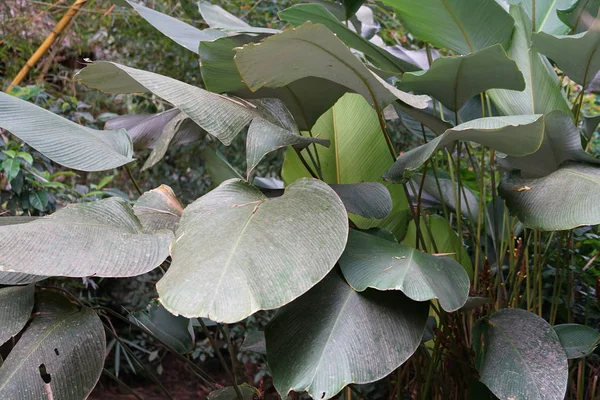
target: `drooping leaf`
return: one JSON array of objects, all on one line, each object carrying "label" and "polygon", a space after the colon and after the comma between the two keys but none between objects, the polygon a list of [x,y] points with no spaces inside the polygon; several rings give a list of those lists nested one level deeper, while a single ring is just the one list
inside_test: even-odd
[{"label": "drooping leaf", "polygon": [[[237,393],[233,387],[229,386],[222,389],[215,390],[208,395],[207,400],[239,400]],[[238,385],[238,387],[242,394],[242,400],[252,400],[257,397],[259,393],[257,389],[245,383]]]},{"label": "drooping leaf", "polygon": [[493,89],[487,92],[500,112],[505,115],[544,114],[557,110],[570,114],[570,109],[561,89],[557,75],[547,59],[531,48],[532,24],[528,16],[521,6],[510,6],[510,13],[515,21],[515,29],[510,47],[507,50],[509,57],[515,61],[525,80],[526,89],[522,91],[518,91],[502,89]]},{"label": "drooping leaf", "polygon": [[113,0],[114,3],[123,6],[129,6],[139,13],[140,16],[162,33],[183,47],[195,53],[198,53],[198,46],[201,41],[209,40],[213,40],[227,35],[226,33],[216,30],[200,30],[177,19],[146,7],[140,4],[130,0]]},{"label": "drooping leaf", "polygon": [[101,131],[81,126],[33,104],[4,93],[0,92],[0,128],[4,128],[56,163],[69,168],[85,171],[100,171],[116,168],[132,161],[132,143],[125,130]]},{"label": "drooping leaf", "polygon": [[584,116],[583,121],[583,130],[585,134],[585,136],[588,140],[592,138],[594,133],[596,129],[600,123],[600,115],[596,115],[598,116]]},{"label": "drooping leaf", "polygon": [[[248,44],[237,50],[235,61],[242,78],[251,90],[255,91],[263,87],[282,87],[307,76],[313,76],[333,81],[364,96],[371,106],[382,108],[398,99],[416,108],[425,108],[428,97],[411,95],[394,88],[369,70],[336,36],[323,25],[306,22],[300,26],[270,37],[257,44]],[[311,58],[305,55],[311,53]]]},{"label": "drooping leaf", "polygon": [[0,288],[0,346],[21,331],[29,319],[34,305],[34,295],[35,285],[28,285],[26,286],[17,286]]},{"label": "drooping leaf", "polygon": [[[446,254],[448,258],[460,263],[464,269],[470,280],[473,278],[473,266],[469,255],[462,243],[458,235],[452,228],[447,220],[441,216],[433,214],[425,217],[421,217],[419,221],[419,227],[422,233],[426,248],[430,253]],[[408,226],[406,235],[401,244],[411,247],[416,247],[417,239],[417,231],[415,221],[411,221]],[[422,248],[419,236],[419,247]]]},{"label": "drooping leaf", "polygon": [[439,102],[435,107],[433,101],[429,101],[426,109],[420,110],[403,106],[398,103],[394,104],[394,109],[404,125],[420,142],[424,137],[429,141],[442,134],[447,130],[452,128],[453,124],[446,122],[454,119],[452,113],[446,108],[442,106],[443,114],[443,121],[439,116]]},{"label": "drooping leaf", "polygon": [[[384,46],[384,49],[389,52],[396,57],[418,67],[422,70],[426,70],[430,67],[427,53],[427,49],[411,50],[407,49],[398,44],[394,46]],[[430,49],[432,61],[440,57],[440,55],[438,51],[434,49]],[[407,72],[411,72],[409,69]]]},{"label": "drooping leaf", "polygon": [[584,164],[568,163],[545,177],[527,179],[519,176],[518,172],[509,175],[503,179],[499,187],[499,193],[506,202],[508,208],[526,227],[551,231],[556,230],[568,230],[579,226],[600,224],[600,209],[597,202],[600,195],[600,167]]},{"label": "drooping leaf", "polygon": [[383,184],[376,182],[363,182],[352,184],[332,184],[330,185],[338,195],[344,204],[348,212],[359,215],[366,218],[377,219],[382,219],[387,217],[392,211],[393,201],[387,188]]},{"label": "drooping leaf", "polygon": [[326,8],[321,4],[309,3],[307,4],[297,4],[278,13],[280,19],[289,23],[295,27],[299,26],[308,21],[317,24],[323,24],[349,47],[362,52],[379,68],[392,73],[401,73],[409,71],[416,71],[420,68],[404,58],[398,58],[392,53],[363,38],[357,33],[351,30],[347,27]]},{"label": "drooping leaf", "polygon": [[[264,118],[266,111],[260,112],[254,104],[219,95],[165,76],[124,66],[119,64],[107,62],[96,62],[89,64],[76,75],[79,80],[87,86],[111,93],[124,93],[151,92],[176,106],[193,121],[210,134],[216,137],[226,145],[230,144],[237,134],[252,121],[257,118]],[[277,134],[281,128],[266,121],[261,126],[267,129],[261,133],[264,135]]]},{"label": "drooping leaf", "polygon": [[562,21],[572,29],[574,33],[580,33],[588,30],[593,23],[595,18],[598,16],[598,11],[600,8],[600,0],[575,0],[571,2],[570,7],[563,9],[559,9],[557,12],[559,19]]},{"label": "drooping leaf", "polygon": [[437,58],[428,71],[405,73],[398,85],[403,90],[431,95],[451,110],[457,111],[473,96],[493,88],[501,88],[515,90],[525,90],[525,83],[516,63],[507,56],[501,45],[494,45],[466,56],[449,57]]},{"label": "drooping leaf", "polygon": [[[551,34],[566,34],[570,29],[559,17],[557,11],[567,7],[573,2],[573,0],[496,0],[499,1],[505,1],[511,5],[521,5],[529,17],[533,22],[532,11],[535,9],[535,27],[533,27],[535,32],[545,32]],[[533,3],[535,1],[535,8],[533,4]]]},{"label": "drooping leaf", "polygon": [[567,389],[568,371],[567,357],[555,332],[549,324],[535,314],[519,309],[505,309],[495,313],[490,317],[478,321],[473,329],[473,345],[477,355],[476,364],[481,380],[495,395],[502,399],[553,400],[563,400]]},{"label": "drooping leaf", "polygon": [[212,28],[214,28],[229,32],[260,33],[278,33],[280,30],[268,28],[256,28],[230,13],[219,6],[205,1],[198,1],[198,8],[205,22]]},{"label": "drooping leaf", "polygon": [[581,85],[585,88],[593,79],[600,69],[600,52],[598,51],[600,47],[600,18],[595,20],[588,31],[573,35],[552,35],[542,32],[533,35],[533,47],[541,53],[553,60],[560,69],[572,80]]},{"label": "drooping leaf", "polygon": [[600,332],[592,327],[576,324],[561,324],[553,327],[567,355],[567,359],[574,359],[586,357],[593,352],[600,341]]},{"label": "drooping leaf", "polygon": [[241,175],[225,158],[219,150],[210,146],[206,146],[201,152],[201,155],[204,159],[205,163],[205,167],[211,179],[213,188],[228,180],[233,178],[240,179],[244,179]]},{"label": "drooping leaf", "polygon": [[145,310],[129,314],[129,320],[136,325],[145,329],[176,351],[180,353],[188,353],[194,348],[195,342],[194,332],[190,327],[190,320],[180,316],[175,316],[169,312],[157,302],[151,302]]},{"label": "drooping leaf", "polygon": [[0,368],[0,399],[47,399],[49,390],[55,399],[68,400],[80,400],[88,397],[100,377],[104,363],[106,344],[104,329],[98,316],[88,308],[79,309],[63,297],[55,293],[46,291],[38,294],[32,320]]},{"label": "drooping leaf", "polygon": [[403,245],[391,242],[363,232],[351,230],[346,248],[339,262],[345,278],[354,289],[361,292],[369,288],[374,288],[380,290],[399,290],[413,300],[418,301],[430,300],[436,298],[443,309],[449,312],[455,311],[465,304],[469,291],[469,278],[461,265],[446,257],[437,257]]},{"label": "drooping leaf", "polygon": [[311,287],[330,271],[341,254],[347,239],[348,226],[346,212],[342,203],[332,189],[321,181],[310,179],[300,180],[287,187],[283,196],[269,199],[247,182],[231,179],[185,208],[177,233],[177,239],[171,247],[172,265],[157,285],[161,302],[172,313],[190,317],[205,317],[218,322],[237,322],[259,310],[277,308],[293,300]]},{"label": "drooping leaf", "polygon": [[154,234],[145,233],[144,229],[128,204],[120,198],[115,197],[94,202],[70,205],[50,215],[28,223],[0,227],[0,271],[17,272],[38,275],[81,277],[90,276],[113,277],[124,277],[142,274],[160,265],[169,254],[169,245],[173,238],[173,233],[165,230]]},{"label": "drooping leaf", "polygon": [[495,44],[500,44],[506,49],[510,43],[514,22],[504,9],[493,0],[481,0],[474,2],[467,2],[460,0],[422,0],[418,1],[408,0],[383,0],[384,3],[394,8],[398,17],[405,28],[417,38],[431,43],[438,47],[447,48],[459,54],[468,54],[485,48]]},{"label": "drooping leaf", "polygon": [[389,170],[385,172],[384,179],[394,182],[404,182],[438,150],[458,140],[476,142],[510,155],[522,156],[534,153],[540,146],[544,137],[544,118],[540,115],[517,115],[515,116],[481,118],[464,123],[448,130],[442,135],[427,143],[409,151],[401,155]]},{"label": "drooping leaf", "polygon": [[277,390],[284,397],[290,391],[307,391],[310,396],[316,399],[329,399],[349,383],[366,383],[375,381],[389,374],[410,357],[418,347],[424,332],[428,311],[428,302],[413,302],[398,291],[380,291],[369,289],[361,293],[354,291],[343,279],[336,270],[308,292],[281,310],[268,324],[266,330],[267,351],[269,356],[269,364]]},{"label": "drooping leaf", "polygon": [[593,157],[584,151],[581,144],[581,136],[570,115],[564,113],[559,111],[554,111],[544,116],[544,139],[539,149],[535,152],[531,154],[519,157],[515,157],[509,156],[503,159],[499,158],[499,164],[508,170],[515,169],[519,169],[523,178],[539,178],[550,174],[558,169],[560,165],[567,161],[573,161],[596,164],[600,164],[600,160]]},{"label": "drooping leaf", "polygon": [[168,185],[163,185],[144,193],[137,201],[132,209],[147,233],[155,233],[167,229],[175,232],[177,228],[180,218],[183,212],[183,208],[172,190]]},{"label": "drooping leaf", "polygon": [[[379,124],[377,114],[362,97],[356,94],[346,94],[325,114],[321,117],[312,130],[313,136],[330,140],[332,145],[328,148],[320,147],[303,150],[302,154],[313,171],[321,171],[325,182],[332,184],[353,184],[363,182],[383,182],[381,176],[389,166],[391,156]],[[401,238],[404,234],[408,218],[408,206],[403,188],[398,185],[386,184],[392,200],[392,210],[389,216],[382,220],[365,219],[354,215],[350,218],[361,229],[379,227],[388,229]],[[287,151],[281,177],[289,184],[302,177],[310,177],[309,173],[294,152]],[[311,157],[307,150],[311,150],[314,162]]]}]

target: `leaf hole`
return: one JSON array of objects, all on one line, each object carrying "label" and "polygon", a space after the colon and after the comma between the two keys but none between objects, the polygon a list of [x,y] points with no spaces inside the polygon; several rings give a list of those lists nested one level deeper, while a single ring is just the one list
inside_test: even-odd
[{"label": "leaf hole", "polygon": [[45,364],[42,363],[39,367],[40,376],[44,382],[44,383],[49,384],[51,381],[51,375],[47,373],[46,369]]},{"label": "leaf hole", "polygon": [[56,348],[55,347],[54,351],[57,356],[61,355],[60,354],[58,349]]}]

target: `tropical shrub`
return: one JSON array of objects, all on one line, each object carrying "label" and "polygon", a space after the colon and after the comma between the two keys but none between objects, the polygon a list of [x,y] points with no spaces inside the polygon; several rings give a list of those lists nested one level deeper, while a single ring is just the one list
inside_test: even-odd
[{"label": "tropical shrub", "polygon": [[[586,380],[586,360],[600,339],[597,329],[576,323],[570,297],[579,281],[578,293],[595,296],[594,288],[573,271],[575,254],[588,245],[586,270],[593,263],[600,215],[600,162],[588,152],[596,125],[582,114],[583,95],[600,68],[598,2],[477,1],[384,0],[408,32],[426,45],[421,51],[385,45],[362,1],[298,4],[278,13],[289,29],[256,28],[216,6],[201,1],[199,10],[210,29],[201,30],[129,0],[119,3],[132,8],[158,30],[199,57],[202,88],[162,75],[107,61],[91,62],[75,76],[84,85],[109,93],[152,93],[174,107],[154,115],[127,115],[109,121],[103,131],[82,126],[15,97],[0,93],[0,126],[59,165],[81,171],[109,170],[131,164],[136,150],[153,149],[142,169],[155,167],[170,146],[186,146],[208,136],[213,144],[201,152],[216,187],[185,207],[165,184],[143,194],[132,204],[118,197],[71,205],[38,220],[0,219],[0,333],[9,353],[0,369],[0,398],[85,399],[101,375],[106,348],[104,308],[90,308],[43,283],[47,277],[127,277],[145,274],[159,267],[166,271],[157,283],[158,301],[128,319],[177,355],[192,352],[195,325],[213,342],[208,326],[217,326],[234,354],[228,326],[263,310],[277,310],[263,332],[246,337],[246,349],[265,353],[275,387],[282,396],[301,391],[316,399],[364,396],[359,385],[386,379],[389,397],[539,399],[596,398],[598,365]],[[217,350],[233,386],[216,390],[211,398],[254,398],[263,394],[242,380],[233,356],[230,368]],[[246,171],[241,175],[217,149],[246,133]],[[257,176],[256,169],[267,155],[286,147],[281,181]],[[421,145],[398,152],[391,127],[397,119]],[[556,71],[581,88],[571,102]],[[218,388],[195,366],[198,378]]]}]

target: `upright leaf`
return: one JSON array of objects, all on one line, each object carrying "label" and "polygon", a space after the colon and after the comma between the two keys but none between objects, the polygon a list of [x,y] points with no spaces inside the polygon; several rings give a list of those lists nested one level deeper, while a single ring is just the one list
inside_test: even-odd
[{"label": "upright leaf", "polygon": [[501,45],[495,45],[466,56],[446,57],[436,59],[427,71],[413,72],[404,74],[398,86],[404,90],[431,95],[451,110],[457,111],[473,96],[493,88],[501,88],[515,90],[525,90],[525,83],[522,75],[514,61],[509,59]]},{"label": "upright leaf", "polygon": [[167,229],[175,232],[177,228],[180,218],[183,212],[183,208],[170,187],[166,185],[162,185],[157,188],[144,193],[137,201],[132,209],[147,233],[155,233]]},{"label": "upright leaf", "polygon": [[169,245],[173,238],[173,233],[165,230],[152,234],[145,233],[144,229],[128,204],[120,198],[110,198],[95,202],[70,205],[50,215],[28,223],[0,227],[0,271],[17,272],[38,275],[81,277],[89,276],[120,277],[140,275],[160,265],[169,254]]},{"label": "upright leaf", "polygon": [[364,96],[371,106],[381,108],[399,99],[409,105],[418,108],[426,108],[427,96],[417,96],[408,94],[394,88],[369,70],[335,35],[324,26],[307,22],[300,26],[270,37],[257,44],[248,44],[237,50],[235,61],[242,78],[251,90],[255,91],[263,87],[278,88],[305,77],[312,76],[333,81]]},{"label": "upright leaf", "polygon": [[551,231],[558,230],[566,230],[585,225],[595,225],[600,224],[600,209],[598,205],[598,199],[600,195],[600,167],[584,164],[568,163],[549,175],[539,178],[533,178],[529,179],[520,177],[518,172],[513,173],[504,178],[499,187],[499,193],[504,199],[511,213],[517,216],[524,225],[531,228]]},{"label": "upright leaf", "polygon": [[600,25],[600,18],[597,18],[588,31],[573,35],[551,35],[543,32],[533,35],[533,47],[553,60],[562,71],[572,80],[580,84],[585,88],[593,80],[600,68]]},{"label": "upright leaf", "polygon": [[473,329],[473,345],[477,355],[476,366],[479,372],[481,381],[497,396],[502,399],[553,400],[563,400],[567,389],[568,373],[567,357],[555,332],[548,323],[536,315],[521,309],[505,309],[495,313],[490,317],[478,321]]},{"label": "upright leaf", "polygon": [[[572,0],[496,0],[499,1],[507,1],[508,4],[513,5],[522,5],[523,8],[532,22],[535,20],[535,25],[533,28],[535,32],[545,32],[551,34],[566,34],[570,29],[559,17],[557,11],[567,7],[574,1]],[[532,13],[535,9],[535,18],[532,18]]]},{"label": "upright leaf", "polygon": [[532,24],[528,16],[521,6],[510,6],[510,13],[515,20],[516,25],[511,45],[508,49],[508,54],[517,64],[524,77],[526,86],[524,91],[517,91],[501,89],[492,89],[488,93],[501,113],[505,115],[544,114],[557,110],[570,114],[570,109],[562,92],[558,78],[554,70],[546,58],[531,48]]},{"label": "upright leaf", "polygon": [[219,150],[210,146],[206,146],[201,152],[201,155],[204,159],[206,169],[212,181],[212,187],[216,187],[227,180],[235,178],[240,179],[244,179],[241,175],[225,158]]},{"label": "upright leaf", "polygon": [[428,314],[428,302],[417,303],[410,300],[401,293],[394,291],[385,292],[369,289],[361,293],[354,291],[334,270],[330,275],[308,292],[284,308],[271,320],[266,329],[266,338],[270,369],[273,375],[274,385],[284,398],[289,391],[307,391],[310,396],[316,399],[328,399],[334,396],[347,384],[373,382],[386,376],[407,360],[416,350],[422,338]]},{"label": "upright leaf", "polygon": [[593,352],[600,341],[600,332],[592,327],[576,324],[561,324],[553,327],[567,355],[567,359],[574,359],[586,357]]},{"label": "upright leaf", "polygon": [[0,288],[0,346],[20,332],[26,324],[30,317],[34,304],[34,295],[35,285],[29,285],[25,286],[17,286]]},{"label": "upright leaf", "polygon": [[6,129],[53,161],[66,167],[84,171],[99,171],[113,169],[133,161],[132,156],[132,143],[125,130],[101,131],[79,125],[33,104],[4,93],[0,92],[0,128]]},{"label": "upright leaf", "polygon": [[417,38],[431,43],[438,47],[447,48],[459,54],[468,54],[485,48],[495,44],[500,44],[506,49],[510,43],[514,22],[501,6],[493,0],[479,0],[475,2],[468,2],[460,0],[423,0],[419,1],[407,0],[384,0],[384,3],[394,8],[403,26]]},{"label": "upright leaf", "polygon": [[598,15],[598,11],[600,8],[600,0],[573,0],[569,8],[557,10],[558,17],[576,33],[587,31],[592,24],[594,20]]},{"label": "upright leaf", "polygon": [[91,310],[87,308],[80,309],[58,294],[46,291],[38,295],[32,320],[0,368],[0,399],[47,399],[49,391],[55,399],[68,400],[78,400],[87,398],[99,379],[103,368],[106,349],[106,340],[103,326],[97,315]]},{"label": "upright leaf", "polygon": [[172,264],[157,286],[161,302],[172,313],[189,317],[205,317],[218,322],[237,322],[259,310],[277,308],[289,302],[303,293],[324,277],[333,267],[343,250],[347,239],[348,225],[345,209],[335,192],[324,183],[313,179],[302,179],[287,187],[283,196],[269,199],[247,182],[231,179],[185,208],[171,252]]},{"label": "upright leaf", "polygon": [[345,278],[354,289],[361,292],[369,288],[374,288],[380,290],[400,290],[412,300],[419,301],[438,299],[442,308],[449,312],[456,311],[464,305],[469,293],[469,278],[461,265],[446,257],[437,257],[403,245],[399,244],[359,231],[351,230],[346,248],[339,262]]}]

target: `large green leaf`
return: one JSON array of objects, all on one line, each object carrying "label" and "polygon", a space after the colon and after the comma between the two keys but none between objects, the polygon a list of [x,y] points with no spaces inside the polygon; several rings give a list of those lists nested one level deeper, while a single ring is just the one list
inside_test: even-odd
[{"label": "large green leaf", "polygon": [[546,230],[566,230],[579,226],[600,224],[600,209],[598,205],[598,199],[600,195],[600,167],[583,164],[568,163],[553,173],[544,177],[527,179],[519,176],[518,172],[505,177],[499,187],[499,193],[504,199],[511,213],[517,216],[524,225],[531,228]]},{"label": "large green leaf", "polygon": [[330,185],[338,195],[344,204],[348,212],[367,218],[374,219],[383,219],[389,216],[392,211],[393,205],[393,201],[387,188],[383,184],[376,182],[362,182],[353,184],[332,184]]},{"label": "large green leaf", "polygon": [[125,130],[101,131],[81,126],[33,104],[4,93],[0,92],[0,128],[4,128],[28,144],[53,161],[66,167],[84,171],[98,171],[116,168],[132,161],[132,143]]},{"label": "large green leaf", "polygon": [[600,51],[598,51],[600,46],[600,18],[597,18],[588,31],[573,35],[552,35],[542,32],[533,35],[533,47],[553,60],[560,69],[572,80],[580,84],[585,88],[593,79],[600,68]]},{"label": "large green leaf", "polygon": [[574,359],[586,357],[593,352],[600,341],[600,332],[592,327],[576,324],[561,324],[553,327],[567,355],[567,359]]},{"label": "large green leaf", "polygon": [[554,70],[546,58],[531,48],[532,24],[528,16],[521,6],[511,6],[510,11],[516,23],[515,31],[508,52],[509,57],[515,61],[525,80],[526,87],[524,91],[517,91],[502,89],[492,89],[488,93],[501,113],[505,115],[544,114],[559,110],[569,114],[570,110],[568,104],[562,92],[558,78]]},{"label": "large green leaf", "polygon": [[213,188],[232,178],[243,179],[240,173],[230,164],[219,150],[211,146],[207,146],[200,153],[205,163],[206,170],[211,179]]},{"label": "large green leaf", "polygon": [[493,393],[501,399],[528,400],[563,400],[567,389],[568,373],[567,357],[555,332],[549,324],[535,314],[519,309],[505,309],[495,313],[490,317],[478,321],[473,329],[473,345],[477,355],[476,364],[481,380]]},{"label": "large green leaf", "polygon": [[143,18],[163,34],[190,51],[197,53],[199,42],[207,40],[213,40],[220,37],[226,36],[226,33],[216,30],[200,30],[177,19],[151,9],[133,1],[127,0],[112,0],[116,4],[133,8]]},{"label": "large green leaf", "polygon": [[166,229],[175,232],[177,228],[180,218],[183,212],[183,208],[171,188],[165,184],[146,192],[138,199],[132,209],[147,233],[156,233]]},{"label": "large green leaf", "polygon": [[476,142],[510,155],[523,156],[533,153],[541,146],[544,136],[544,118],[540,115],[518,115],[516,116],[481,118],[464,123],[448,130],[442,135],[427,143],[409,151],[401,155],[392,166],[384,175],[384,179],[394,182],[403,182],[409,179],[411,175],[439,150],[457,140]]},{"label": "large green leaf", "polygon": [[600,0],[573,0],[569,8],[557,10],[558,17],[576,33],[587,31],[592,24],[595,18],[597,17],[600,6]]},{"label": "large green leaf", "polygon": [[392,73],[400,73],[410,71],[416,71],[421,69],[413,63],[397,57],[391,53],[362,37],[357,33],[351,30],[326,8],[321,4],[309,3],[307,4],[297,4],[278,13],[279,17],[293,26],[299,26],[308,21],[317,24],[323,24],[349,47],[362,52],[379,68]]},{"label": "large green leaf", "polygon": [[300,180],[287,187],[285,193],[280,197],[269,199],[258,190],[246,182],[231,179],[185,208],[177,233],[177,238],[171,249],[172,263],[166,274],[157,284],[161,302],[172,313],[190,317],[205,317],[218,322],[237,322],[259,310],[277,308],[291,301],[306,291],[325,276],[333,267],[343,250],[347,239],[348,225],[346,212],[340,199],[328,185],[313,179]]},{"label": "large green leaf", "polygon": [[506,2],[508,9],[508,5],[521,5],[529,17],[533,22],[532,13],[535,8],[535,27],[533,27],[535,32],[545,32],[551,34],[566,34],[570,29],[558,16],[557,11],[569,6],[574,0],[496,0],[500,3]]},{"label": "large green leaf", "polygon": [[508,48],[514,25],[514,21],[495,0],[479,0],[475,2],[471,2],[460,0],[384,0],[383,2],[393,7],[404,27],[417,38],[431,43],[438,47],[447,48],[459,54],[468,54],[485,48],[495,44],[501,44],[504,48]]},{"label": "large green leaf", "polygon": [[[353,184],[363,182],[382,182],[381,176],[389,166],[391,159],[376,113],[362,97],[356,94],[346,94],[325,114],[321,117],[312,130],[314,136],[332,141],[330,148],[318,147],[315,152],[311,147],[315,164],[306,150],[301,152],[313,171],[321,171],[325,182],[332,184]],[[403,188],[398,185],[385,184],[392,198],[393,207],[390,215],[382,220],[370,220],[356,216],[351,216],[352,221],[361,229],[380,227],[388,229],[399,236],[403,236],[408,217],[408,206]],[[289,184],[302,177],[309,177],[310,175],[295,153],[290,150],[286,154],[282,175],[285,182]]]},{"label": "large green leaf", "polygon": [[104,329],[99,318],[92,310],[85,308],[80,309],[58,294],[46,291],[38,295],[32,320],[0,368],[0,399],[7,400],[17,399],[28,400],[47,399],[49,391],[56,400],[79,400],[87,398],[101,375],[104,363],[106,344]]},{"label": "large green leaf", "polygon": [[323,25],[307,22],[296,28],[292,28],[263,40],[260,44],[251,43],[236,51],[235,61],[242,78],[249,88],[254,91],[264,87],[276,88],[285,86],[290,83],[309,76],[317,77],[333,81],[364,96],[371,106],[381,109],[398,99],[418,109],[427,107],[428,96],[416,96],[401,91],[388,84],[372,72],[345,46],[343,42]]},{"label": "large green leaf", "polygon": [[[228,146],[238,133],[252,121],[258,118],[263,118],[268,114],[268,110],[257,110],[257,106],[247,102],[219,95],[165,76],[108,62],[96,62],[89,64],[76,75],[79,80],[87,86],[111,93],[126,93],[151,92],[176,106],[196,123],[210,134],[216,137]],[[265,130],[261,132],[265,136],[278,134],[282,127],[271,124],[272,117],[261,125]]]},{"label": "large green leaf", "polygon": [[219,6],[210,3],[206,1],[198,1],[198,8],[205,22],[212,28],[220,29],[224,31],[234,32],[255,33],[278,33],[280,30],[268,28],[256,28],[230,13]]},{"label": "large green leaf", "polygon": [[81,277],[89,276],[120,277],[140,275],[160,265],[168,257],[170,244],[173,239],[173,232],[165,230],[152,234],[147,234],[130,207],[124,200],[115,197],[95,202],[70,205],[49,216],[28,223],[0,227],[0,270],[38,275]]},{"label": "large green leaf", "polygon": [[588,163],[600,163],[600,160],[593,157],[584,151],[581,144],[581,136],[578,128],[577,128],[569,115],[559,111],[554,111],[544,116],[544,139],[540,147],[535,153],[520,157],[515,157],[509,156],[503,159],[499,158],[499,163],[506,169],[520,169],[522,177],[529,178],[537,178],[545,176],[555,171],[566,161],[574,161]]},{"label": "large green leaf", "polygon": [[457,111],[473,96],[493,88],[501,88],[515,90],[525,90],[525,83],[522,75],[514,61],[508,58],[501,45],[494,45],[466,56],[446,57],[436,59],[427,71],[405,73],[397,86],[404,90],[431,95],[451,110]]},{"label": "large green leaf", "polygon": [[378,380],[391,373],[414,353],[421,341],[427,320],[428,302],[415,303],[397,291],[380,291],[369,289],[361,293],[354,291],[343,279],[336,270],[307,293],[284,308],[271,320],[266,329],[267,352],[269,356],[269,366],[273,376],[275,386],[283,398],[290,391],[307,391],[314,399],[329,399],[339,392],[344,386],[353,383],[366,383]]},{"label": "large green leaf", "polygon": [[0,346],[21,331],[29,319],[34,305],[34,295],[35,285],[28,285],[26,286],[17,286],[0,288]]},{"label": "large green leaf", "polygon": [[354,289],[361,292],[369,288],[374,288],[380,290],[399,290],[413,300],[418,301],[430,300],[436,298],[443,309],[449,312],[456,311],[464,305],[468,296],[470,283],[469,278],[460,264],[446,257],[437,257],[420,251],[410,247],[399,244],[359,231],[351,230],[346,248],[339,262],[345,278]]},{"label": "large green leaf", "polygon": [[145,329],[176,351],[180,353],[188,353],[194,348],[195,342],[194,332],[190,325],[190,320],[180,316],[176,316],[172,314],[159,304],[155,302],[151,302],[144,311],[133,313],[129,315],[129,319],[136,325]]},{"label": "large green leaf", "polygon": [[36,282],[41,281],[47,278],[46,276],[35,275],[19,273],[14,272],[0,271],[0,285],[21,285],[28,284]]}]

